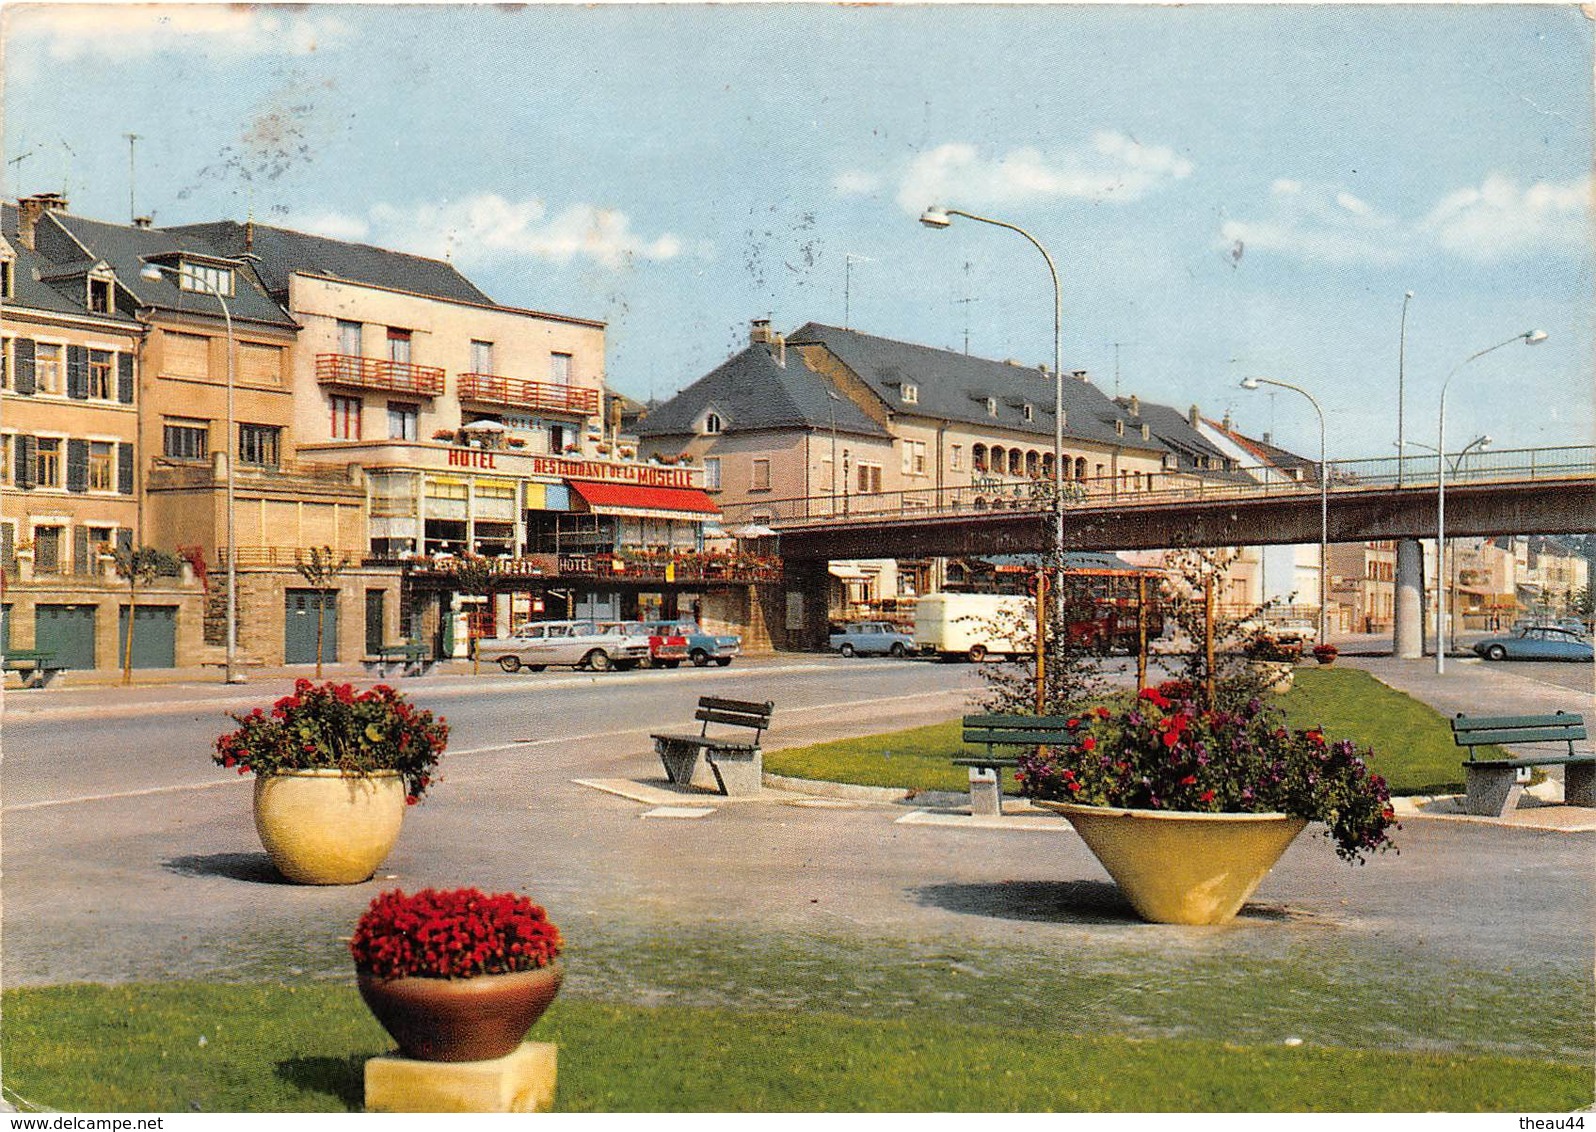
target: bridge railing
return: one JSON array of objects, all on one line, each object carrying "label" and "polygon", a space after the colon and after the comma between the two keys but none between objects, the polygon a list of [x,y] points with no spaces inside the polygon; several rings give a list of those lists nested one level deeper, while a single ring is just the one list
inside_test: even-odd
[{"label": "bridge railing", "polygon": [[[1053,485],[1050,480],[990,476],[977,484],[862,494],[850,493],[723,504],[723,524],[823,524],[875,519],[938,518],[1006,512],[1046,513],[1052,506]],[[1072,480],[1065,483],[1066,509],[1165,505],[1170,503],[1317,496],[1320,490],[1316,462],[1291,472],[1278,469],[1250,469],[1248,474],[1220,478],[1183,471]],[[1596,449],[1591,446],[1560,447],[1447,454],[1447,484],[1526,482],[1596,475]],[[1326,477],[1330,494],[1392,489],[1435,490],[1437,482],[1437,459],[1431,456],[1329,462]],[[1250,477],[1254,474],[1267,477],[1261,482]]]}]

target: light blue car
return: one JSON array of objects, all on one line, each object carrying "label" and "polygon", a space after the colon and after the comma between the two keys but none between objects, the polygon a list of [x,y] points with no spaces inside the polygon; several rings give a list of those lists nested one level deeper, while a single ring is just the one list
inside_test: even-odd
[{"label": "light blue car", "polygon": [[832,633],[829,638],[830,648],[847,657],[858,655],[889,655],[895,657],[905,657],[915,652],[915,643],[912,634],[905,632],[888,622],[859,622],[845,626],[841,632]]},{"label": "light blue car", "polygon": [[1487,638],[1474,644],[1473,649],[1479,656],[1492,661],[1508,660],[1578,661],[1591,662],[1593,658],[1593,645],[1578,633],[1563,628],[1548,626],[1529,626],[1517,630],[1510,635]]}]

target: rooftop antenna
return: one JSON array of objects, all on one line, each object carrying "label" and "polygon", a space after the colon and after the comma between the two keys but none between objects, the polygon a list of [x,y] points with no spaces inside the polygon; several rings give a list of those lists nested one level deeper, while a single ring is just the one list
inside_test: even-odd
[{"label": "rooftop antenna", "polygon": [[877,262],[873,259],[849,252],[845,254],[845,313],[843,329],[851,329],[851,267],[854,262]]},{"label": "rooftop antenna", "polygon": [[129,142],[129,208],[130,222],[136,222],[138,217],[136,206],[136,180],[135,143],[142,137],[134,133],[128,133],[124,135]]},{"label": "rooftop antenna", "polygon": [[[979,300],[967,294],[966,297],[953,301],[964,306],[964,352],[967,357],[970,353],[970,313],[969,304]],[[966,261],[964,265],[967,292],[972,265],[970,261]]]},{"label": "rooftop antenna", "polygon": [[64,165],[62,194],[63,198],[70,198],[70,178],[72,162],[76,158],[76,153],[63,137],[60,144],[68,156]]},{"label": "rooftop antenna", "polygon": [[34,151],[30,150],[8,161],[7,164],[14,167],[11,178],[14,183],[20,178],[20,164],[25,160],[33,155]]},{"label": "rooftop antenna", "polygon": [[1114,376],[1114,398],[1117,399],[1120,395],[1120,349],[1122,344],[1118,342],[1113,343],[1115,361]]}]

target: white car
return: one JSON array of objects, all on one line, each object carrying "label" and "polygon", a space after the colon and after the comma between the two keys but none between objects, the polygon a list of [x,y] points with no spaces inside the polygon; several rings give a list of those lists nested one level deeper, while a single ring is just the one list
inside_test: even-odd
[{"label": "white car", "polygon": [[591,621],[546,621],[524,623],[509,636],[480,640],[477,647],[479,659],[498,663],[504,671],[514,673],[523,667],[538,672],[548,666],[568,666],[596,671],[627,670],[649,659],[649,637],[629,635],[621,625],[600,625]]}]

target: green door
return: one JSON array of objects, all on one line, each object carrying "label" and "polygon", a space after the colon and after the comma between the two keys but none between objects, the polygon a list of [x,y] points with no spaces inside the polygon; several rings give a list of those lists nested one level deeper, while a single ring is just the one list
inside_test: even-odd
[{"label": "green door", "polygon": [[324,663],[333,663],[338,656],[337,590],[327,591],[323,602],[323,592],[309,589],[289,589],[285,594],[284,662],[288,664],[315,664],[317,657],[316,613],[320,612],[323,634],[322,655]]},{"label": "green door", "polygon": [[384,644],[384,618],[386,590],[366,590],[365,595],[365,648],[367,655],[375,655]]},{"label": "green door", "polygon": [[95,668],[95,645],[96,607],[89,605],[40,605],[35,608],[35,649],[53,653],[57,662],[70,669],[91,670]]},{"label": "green door", "polygon": [[[132,668],[175,668],[177,606],[139,605],[136,611],[132,647]],[[119,612],[118,663],[126,656],[127,640],[128,606],[121,606]]]}]

